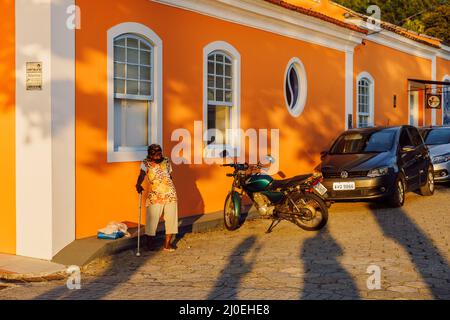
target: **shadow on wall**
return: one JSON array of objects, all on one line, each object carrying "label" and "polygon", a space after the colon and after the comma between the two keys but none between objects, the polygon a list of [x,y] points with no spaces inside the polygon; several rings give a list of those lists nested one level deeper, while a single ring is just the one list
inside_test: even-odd
[{"label": "shadow on wall", "polygon": [[337,292],[347,300],[351,300],[360,299],[359,291],[353,278],[339,262],[339,258],[344,254],[343,250],[331,235],[329,231],[325,228],[309,239],[305,240],[300,256],[304,267],[305,276],[303,289],[301,293],[300,299],[304,300],[311,299],[316,300],[320,298],[320,294],[328,295],[332,292]]},{"label": "shadow on wall", "polygon": [[442,296],[448,297],[450,293],[450,267],[444,256],[440,252],[433,242],[411,219],[403,209],[388,209],[379,204],[372,203],[370,206],[372,213],[379,225],[385,236],[390,238],[403,247],[408,254],[417,271],[427,285],[434,298],[438,299]]},{"label": "shadow on wall", "polygon": [[[237,296],[239,287],[244,277],[251,272],[255,263],[257,255],[261,247],[257,247],[253,250],[257,240],[256,236],[249,236],[240,243],[229,257],[229,261],[222,271],[222,275],[218,278],[213,290],[209,294],[207,300],[239,299]],[[248,252],[252,252],[252,256],[247,258]]]}]

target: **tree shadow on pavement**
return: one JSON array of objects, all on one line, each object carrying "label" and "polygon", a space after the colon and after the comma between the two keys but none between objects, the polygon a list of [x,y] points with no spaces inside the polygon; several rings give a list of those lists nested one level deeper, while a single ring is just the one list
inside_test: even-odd
[{"label": "tree shadow on pavement", "polygon": [[252,270],[259,248],[257,248],[248,262],[246,261],[245,257],[255,244],[257,239],[256,236],[249,236],[238,245],[231,254],[227,264],[224,268],[221,275],[217,280],[213,290],[209,294],[207,300],[237,299],[237,297],[239,286],[243,278]]},{"label": "tree shadow on pavement", "polygon": [[431,293],[435,299],[439,299],[443,296],[448,299],[450,296],[450,267],[444,256],[440,252],[433,242],[411,219],[403,209],[397,209],[387,208],[382,204],[373,203],[370,206],[372,213],[385,235],[403,247],[408,254],[417,271],[427,285]]},{"label": "tree shadow on pavement", "polygon": [[301,259],[303,263],[305,276],[303,289],[301,293],[301,299],[313,300],[334,299],[340,297],[349,300],[353,300],[360,299],[359,291],[352,277],[340,263],[338,260],[343,254],[343,250],[325,227],[325,228],[309,239],[305,240],[301,252]]},{"label": "tree shadow on pavement", "polygon": [[[141,257],[135,257],[135,250],[129,250],[113,255],[112,259],[109,263],[107,268],[99,275],[89,275],[81,274],[81,289],[77,290],[69,290],[65,283],[62,285],[44,293],[34,298],[33,300],[98,300],[106,298],[110,294],[114,292],[119,286],[129,284],[130,280],[139,281],[139,279],[132,279],[139,271],[140,267],[148,263],[158,251],[148,251],[144,247],[141,251]],[[163,238],[159,237],[155,240],[154,248],[157,250],[161,249],[163,245]],[[132,299],[132,294],[130,293],[129,299]],[[179,238],[184,235],[178,235]],[[87,278],[87,282],[83,281]]]}]

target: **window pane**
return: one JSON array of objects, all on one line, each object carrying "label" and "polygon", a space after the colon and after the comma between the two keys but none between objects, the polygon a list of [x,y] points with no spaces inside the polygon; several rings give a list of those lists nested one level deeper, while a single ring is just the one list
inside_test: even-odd
[{"label": "window pane", "polygon": [[210,88],[214,88],[215,84],[214,76],[208,76],[208,87]]},{"label": "window pane", "polygon": [[216,57],[216,61],[219,62],[224,62],[224,58],[223,55],[219,54],[217,54]]},{"label": "window pane", "polygon": [[224,79],[221,77],[216,77],[216,88],[224,88]]},{"label": "window pane", "polygon": [[138,40],[133,38],[127,38],[127,47],[138,48]]},{"label": "window pane", "polygon": [[115,69],[114,76],[116,77],[125,78],[125,64],[121,63],[115,63],[114,71]]},{"label": "window pane", "polygon": [[213,101],[215,100],[214,97],[214,90],[212,89],[208,89],[208,99],[209,101]]},{"label": "window pane", "polygon": [[231,67],[230,65],[226,65],[225,68],[225,76],[231,77],[232,76],[231,71]]},{"label": "window pane", "polygon": [[224,75],[224,66],[221,64],[216,64],[216,74],[219,75]]},{"label": "window pane", "polygon": [[114,60],[117,61],[121,62],[125,62],[125,49],[120,47],[114,47]]},{"label": "window pane", "polygon": [[214,129],[218,130],[214,133],[209,133],[208,138],[208,143],[221,144],[226,144],[227,140],[226,134],[226,130],[230,128],[230,107],[218,106],[213,106],[209,105],[208,108],[208,129]]},{"label": "window pane", "polygon": [[151,65],[151,54],[150,52],[142,51],[140,53],[140,64],[143,65]]},{"label": "window pane", "polygon": [[127,118],[122,122],[126,128],[122,128],[125,134],[125,138],[123,142],[124,146],[129,147],[140,147],[148,145],[148,102],[142,101],[126,100],[126,112],[122,111],[122,115]]},{"label": "window pane", "polygon": [[224,91],[222,90],[216,90],[216,101],[224,101]]},{"label": "window pane", "polygon": [[142,49],[147,50],[151,50],[151,48],[146,42],[142,41],[140,41],[141,50]]},{"label": "window pane", "polygon": [[115,40],[114,44],[116,45],[125,46],[125,38],[121,38],[123,39]]},{"label": "window pane", "polygon": [[151,80],[150,75],[150,67],[141,67],[140,70],[140,79],[143,80]]},{"label": "window pane", "polygon": [[232,92],[230,91],[226,91],[225,94],[225,102],[232,102]]},{"label": "window pane", "polygon": [[231,60],[227,57],[225,57],[225,62],[229,64],[231,64]]},{"label": "window pane", "polygon": [[136,95],[138,94],[138,81],[127,81],[127,94],[131,94]]},{"label": "window pane", "polygon": [[148,82],[141,81],[140,84],[140,90],[139,94],[142,95],[150,96],[151,94],[151,84],[152,83]]},{"label": "window pane", "polygon": [[138,64],[138,53],[139,51],[135,49],[129,49],[128,47],[127,52],[127,62],[129,63]]},{"label": "window pane", "polygon": [[212,62],[208,62],[208,74],[214,74],[215,70],[214,69],[214,63]]},{"label": "window pane", "polygon": [[138,76],[138,66],[128,64],[127,67],[127,78],[130,79],[136,79],[136,81],[139,77]]},{"label": "window pane", "polygon": [[117,79],[113,82],[115,83],[114,86],[115,91],[113,92],[121,94],[125,94],[125,81],[123,80],[119,80]]},{"label": "window pane", "polygon": [[226,89],[231,90],[232,88],[232,82],[231,78],[226,78],[225,81],[225,87]]}]

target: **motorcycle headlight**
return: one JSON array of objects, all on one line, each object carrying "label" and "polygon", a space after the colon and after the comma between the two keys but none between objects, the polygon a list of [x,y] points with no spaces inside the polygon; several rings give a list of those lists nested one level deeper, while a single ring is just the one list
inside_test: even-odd
[{"label": "motorcycle headlight", "polygon": [[444,163],[450,161],[450,153],[442,155],[433,157],[432,162],[433,164],[437,164]]},{"label": "motorcycle headlight", "polygon": [[379,168],[371,170],[370,170],[367,176],[373,178],[382,176],[387,175],[389,171],[389,167],[381,167],[383,168]]}]

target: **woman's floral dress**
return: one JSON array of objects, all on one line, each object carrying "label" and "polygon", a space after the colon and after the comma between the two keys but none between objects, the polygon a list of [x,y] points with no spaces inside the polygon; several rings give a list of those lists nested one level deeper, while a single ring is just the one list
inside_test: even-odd
[{"label": "woman's floral dress", "polygon": [[141,169],[146,172],[150,185],[150,190],[147,196],[146,203],[147,207],[151,205],[158,204],[165,204],[170,203],[177,202],[177,196],[175,187],[173,181],[171,177],[172,169],[169,158],[164,158],[164,160],[159,164],[152,162],[148,159],[144,160],[141,165]]}]

